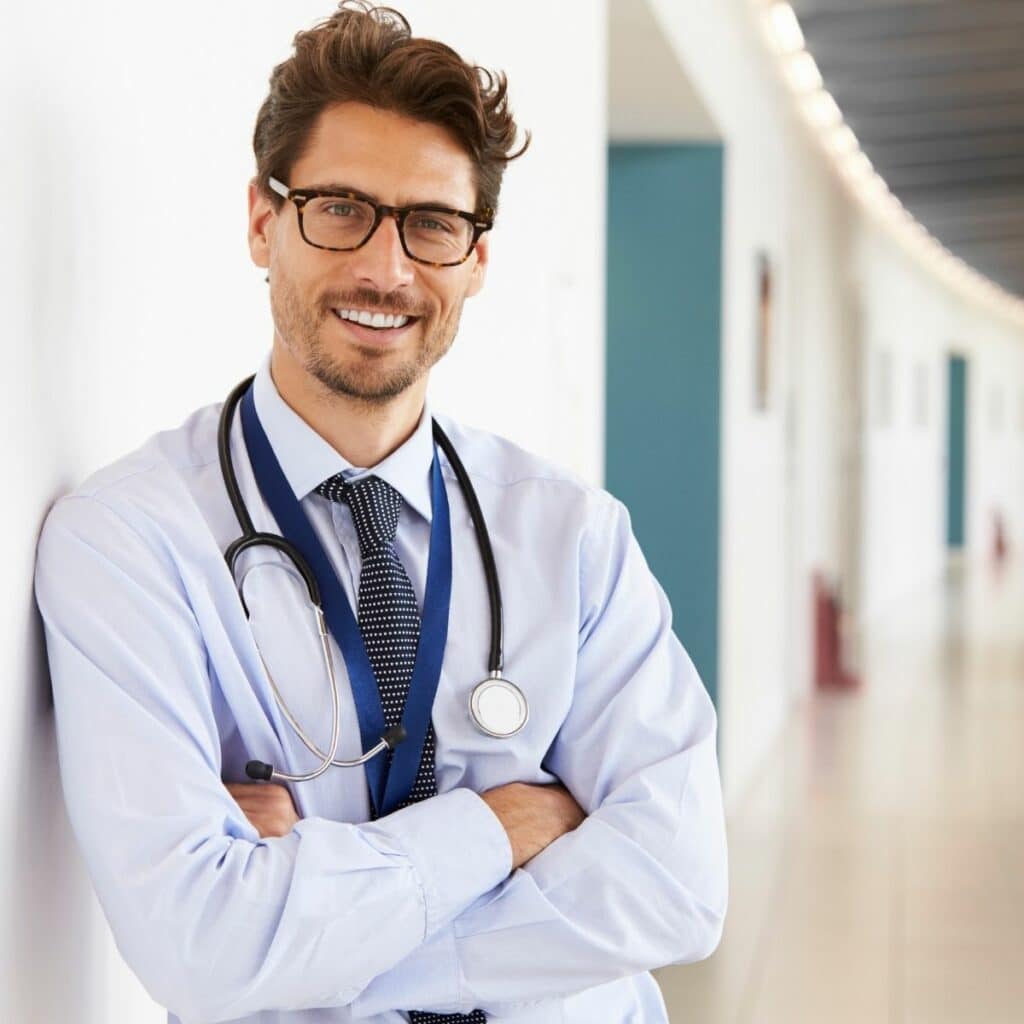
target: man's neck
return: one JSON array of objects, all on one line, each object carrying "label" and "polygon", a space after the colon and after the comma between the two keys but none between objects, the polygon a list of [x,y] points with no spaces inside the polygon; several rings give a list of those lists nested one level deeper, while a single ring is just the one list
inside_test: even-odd
[{"label": "man's neck", "polygon": [[386,404],[373,404],[352,397],[331,392],[275,345],[271,357],[271,376],[279,393],[288,406],[353,466],[361,468],[373,467],[402,445],[415,431],[423,410],[426,377]]}]

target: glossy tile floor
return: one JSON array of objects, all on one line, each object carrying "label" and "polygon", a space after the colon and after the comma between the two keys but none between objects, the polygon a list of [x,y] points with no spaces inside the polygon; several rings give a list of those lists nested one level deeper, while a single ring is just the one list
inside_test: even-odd
[{"label": "glossy tile floor", "polygon": [[944,584],[919,595],[861,638],[862,686],[854,693],[817,696],[795,713],[762,776],[729,822],[731,899],[722,945],[708,962],[658,971],[673,1024],[1015,1024],[1024,1023],[1024,574],[950,569]]}]

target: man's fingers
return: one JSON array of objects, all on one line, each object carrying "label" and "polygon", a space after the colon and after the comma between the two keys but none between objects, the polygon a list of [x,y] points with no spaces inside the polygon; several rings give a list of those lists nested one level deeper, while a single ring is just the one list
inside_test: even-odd
[{"label": "man's fingers", "polygon": [[286,799],[291,802],[290,792],[284,786],[274,783],[252,782],[254,783],[225,783],[226,788],[236,799],[249,797],[256,800],[273,802]]},{"label": "man's fingers", "polygon": [[257,783],[226,783],[225,786],[243,810],[257,810],[272,811],[278,808],[282,813],[295,812],[294,804],[289,791],[283,786],[277,784]]},{"label": "man's fingers", "polygon": [[287,788],[278,784],[258,783],[225,783],[225,787],[231,794],[262,838],[281,836],[286,835],[299,820],[291,795]]}]

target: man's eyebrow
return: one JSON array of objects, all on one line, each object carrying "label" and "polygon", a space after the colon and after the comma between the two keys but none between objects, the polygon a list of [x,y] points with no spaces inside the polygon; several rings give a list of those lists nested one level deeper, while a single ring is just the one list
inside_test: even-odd
[{"label": "man's eyebrow", "polygon": [[376,199],[373,195],[355,187],[349,184],[337,182],[326,182],[322,183],[315,183],[301,186],[301,190],[340,192],[351,192],[370,199]]},{"label": "man's eyebrow", "polygon": [[[328,182],[303,185],[301,189],[317,191],[340,192],[353,193],[375,202],[379,201],[376,196],[349,184],[337,182]],[[407,203],[399,204],[403,206],[416,206],[439,207],[445,209],[462,209],[459,205],[443,199],[418,199]]]}]

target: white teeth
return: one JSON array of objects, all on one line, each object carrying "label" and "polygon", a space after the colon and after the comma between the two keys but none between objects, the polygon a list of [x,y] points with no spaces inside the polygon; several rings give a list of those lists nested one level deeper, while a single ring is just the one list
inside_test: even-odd
[{"label": "white teeth", "polygon": [[403,327],[410,321],[410,317],[402,315],[387,314],[348,309],[336,309],[335,311],[340,318],[378,329],[397,328]]}]

